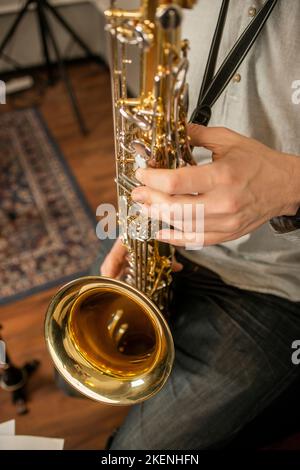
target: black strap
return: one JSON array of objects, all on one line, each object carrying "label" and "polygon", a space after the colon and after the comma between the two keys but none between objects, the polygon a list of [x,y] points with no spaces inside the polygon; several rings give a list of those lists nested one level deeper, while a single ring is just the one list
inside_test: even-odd
[{"label": "black strap", "polygon": [[216,65],[220,46],[222,38],[228,10],[230,0],[223,0],[220,11],[217,24],[210,49],[205,71],[199,95],[198,102],[199,102],[207,90],[213,79],[215,72]]},{"label": "black strap", "polygon": [[278,0],[267,0],[237,41],[221,65],[217,73],[213,76],[223,32],[230,0],[223,0],[216,29],[214,35],[204,76],[196,108],[192,114],[191,121],[198,124],[208,125],[211,115],[211,109],[232,78],[252,47],[264,26]]}]

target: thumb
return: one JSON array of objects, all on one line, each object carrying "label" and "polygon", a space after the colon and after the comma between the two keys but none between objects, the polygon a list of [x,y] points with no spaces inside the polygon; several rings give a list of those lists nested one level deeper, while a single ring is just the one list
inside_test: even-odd
[{"label": "thumb", "polygon": [[192,146],[203,147],[215,152],[219,150],[224,147],[230,146],[234,144],[239,136],[240,135],[226,128],[220,127],[207,127],[191,123],[188,126],[188,134],[190,138],[190,143]]},{"label": "thumb", "polygon": [[101,275],[108,277],[115,278],[119,277],[123,269],[126,262],[126,256],[128,252],[127,248],[123,244],[120,238],[118,238],[115,243],[113,247],[104,260],[100,268]]}]

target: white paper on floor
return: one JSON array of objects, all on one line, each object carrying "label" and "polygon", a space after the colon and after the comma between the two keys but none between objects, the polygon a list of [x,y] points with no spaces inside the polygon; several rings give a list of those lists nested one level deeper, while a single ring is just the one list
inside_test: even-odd
[{"label": "white paper on floor", "polygon": [[63,439],[46,438],[42,437],[26,436],[0,436],[0,450],[62,450],[64,443]]},{"label": "white paper on floor", "polygon": [[62,450],[64,445],[64,440],[62,439],[41,437],[31,436],[23,436],[15,435],[15,421],[11,420],[4,423],[0,424],[0,450]]},{"label": "white paper on floor", "polygon": [[3,423],[0,423],[0,436],[14,436],[15,434],[15,420],[11,420]]}]

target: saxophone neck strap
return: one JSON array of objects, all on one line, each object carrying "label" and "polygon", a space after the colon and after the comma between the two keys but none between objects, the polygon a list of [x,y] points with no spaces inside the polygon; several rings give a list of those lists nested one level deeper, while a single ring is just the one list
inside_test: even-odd
[{"label": "saxophone neck strap", "polygon": [[234,45],[221,65],[215,74],[216,64],[226,20],[230,0],[223,0],[220,11],[217,24],[210,49],[209,55],[205,70],[204,76],[199,95],[197,105],[192,114],[191,122],[203,125],[208,125],[211,117],[211,108],[225,89],[233,77],[257,39],[278,0],[266,0],[264,4]]}]

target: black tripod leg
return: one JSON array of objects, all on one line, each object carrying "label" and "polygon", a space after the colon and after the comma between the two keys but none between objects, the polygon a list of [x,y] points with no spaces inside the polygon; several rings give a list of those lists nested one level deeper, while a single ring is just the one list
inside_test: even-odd
[{"label": "black tripod leg", "polygon": [[49,4],[47,0],[44,0],[44,4],[57,20],[69,33],[73,38],[76,43],[84,50],[87,55],[95,60],[96,60],[103,65],[103,62],[100,57],[98,58],[92,51],[89,47],[80,37],[69,24],[58,12],[53,6]]},{"label": "black tripod leg", "polygon": [[59,49],[52,31],[48,21],[42,12],[43,16],[44,24],[46,29],[46,33],[49,37],[51,41],[57,60],[62,78],[65,84],[66,89],[70,99],[74,113],[78,121],[81,132],[85,135],[88,133],[85,123],[81,114],[77,100],[65,66],[60,53]]},{"label": "black tripod leg", "polygon": [[15,20],[3,39],[1,44],[0,45],[0,56],[1,56],[4,50],[10,41],[23,17],[27,11],[29,6],[32,1],[33,0],[28,0],[20,12],[17,16]]},{"label": "black tripod leg", "polygon": [[45,20],[43,11],[40,2],[38,2],[37,5],[37,15],[38,25],[40,33],[40,36],[43,48],[44,58],[47,69],[48,77],[48,81],[49,85],[54,83],[54,79],[53,70],[50,58],[49,50],[47,42],[47,28],[45,24]]}]

